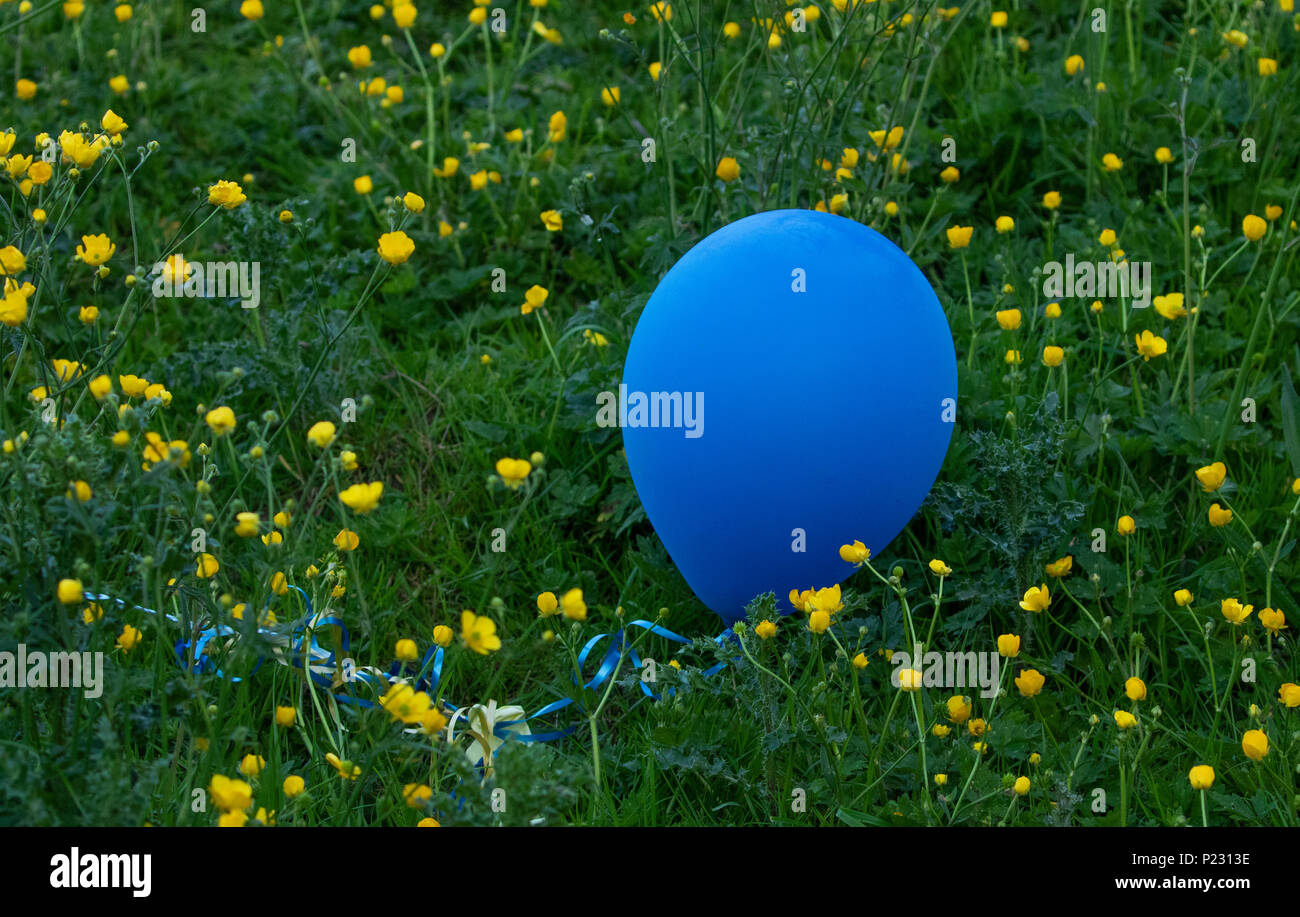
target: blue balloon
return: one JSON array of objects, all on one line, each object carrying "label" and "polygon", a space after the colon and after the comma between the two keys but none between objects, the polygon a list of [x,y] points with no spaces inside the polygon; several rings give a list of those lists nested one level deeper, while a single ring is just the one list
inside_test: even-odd
[{"label": "blue balloon", "polygon": [[875,557],[904,528],[926,497],[944,461],[955,417],[957,392],[956,355],[945,313],[922,272],[895,243],[853,220],[813,210],[781,210],[751,215],[719,229],[693,247],[668,271],[645,306],[630,343],[617,405],[631,475],[650,521],[679,570],[701,601],[731,624],[755,596],[773,590],[785,612],[789,590],[827,587],[846,579],[855,569],[839,557],[839,546],[861,539]]}]

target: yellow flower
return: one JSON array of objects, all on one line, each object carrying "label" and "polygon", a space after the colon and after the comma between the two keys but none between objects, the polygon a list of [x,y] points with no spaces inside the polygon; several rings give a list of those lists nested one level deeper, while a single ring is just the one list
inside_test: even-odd
[{"label": "yellow flower", "polygon": [[1061,194],[1057,191],[1050,191],[1045,193],[1042,199],[1042,206],[1049,210],[1053,210],[1058,209],[1062,201]]},{"label": "yellow flower", "polygon": [[405,263],[414,251],[414,242],[401,230],[382,234],[379,239],[377,251],[382,259],[392,265],[399,265]]},{"label": "yellow flower", "polygon": [[1262,218],[1253,214],[1249,214],[1243,218],[1242,225],[1242,231],[1244,236],[1249,240],[1253,242],[1258,241],[1263,237],[1267,229],[1267,222]]},{"label": "yellow flower", "polygon": [[557,143],[562,142],[565,138],[567,130],[567,118],[564,112],[560,110],[551,115],[548,122],[548,142],[553,143]]},{"label": "yellow flower", "polygon": [[407,29],[414,23],[417,15],[417,9],[413,3],[404,3],[393,6],[393,16],[395,24],[400,28]]},{"label": "yellow flower", "polygon": [[604,105],[608,107],[613,107],[619,103],[621,96],[620,87],[604,87],[601,91],[601,98]]},{"label": "yellow flower", "polygon": [[570,620],[585,621],[587,617],[588,609],[584,599],[582,589],[574,588],[567,591],[559,600],[559,606],[565,617]]},{"label": "yellow flower", "polygon": [[963,227],[958,225],[954,225],[946,228],[946,234],[950,248],[957,249],[965,248],[969,246],[974,227]]},{"label": "yellow flower", "polygon": [[1269,752],[1269,741],[1267,735],[1262,730],[1254,729],[1244,733],[1242,741],[1242,750],[1247,757],[1255,761],[1261,761]]},{"label": "yellow flower", "polygon": [[17,246],[7,245],[0,249],[0,274],[20,274],[27,269],[27,256],[22,254]]},{"label": "yellow flower", "polygon": [[1008,20],[1008,14],[1004,11],[993,11],[990,17],[990,25],[994,28],[1001,29],[1006,27]]},{"label": "yellow flower", "polygon": [[1211,526],[1216,527],[1224,526],[1230,523],[1233,518],[1233,513],[1231,509],[1225,509],[1216,502],[1210,506],[1208,513],[1208,520]]},{"label": "yellow flower", "polygon": [[101,125],[103,129],[113,136],[117,136],[126,130],[128,126],[126,122],[111,109],[107,109],[101,119]]},{"label": "yellow flower", "polygon": [[1000,310],[994,314],[997,322],[1001,328],[1008,331],[1017,329],[1020,325],[1022,320],[1022,314],[1020,310],[1016,308]]},{"label": "yellow flower", "polygon": [[1177,605],[1184,607],[1190,604],[1193,600],[1193,594],[1188,590],[1183,588],[1175,591],[1174,595],[1174,599]]},{"label": "yellow flower", "polygon": [[212,777],[209,787],[209,794],[214,804],[223,812],[247,810],[252,804],[252,788],[246,781],[228,778],[223,775],[217,774]]},{"label": "yellow flower", "polygon": [[21,100],[28,100],[34,97],[37,90],[37,84],[33,81],[24,78],[16,81],[16,96]]},{"label": "yellow flower", "polygon": [[354,179],[353,183],[355,192],[363,195],[372,193],[373,189],[373,182],[369,175],[363,175]]},{"label": "yellow flower", "polygon": [[241,761],[239,768],[240,772],[249,777],[257,777],[265,767],[265,758],[261,756],[255,755],[250,753],[244,756]]},{"label": "yellow flower", "polygon": [[[490,652],[499,650],[502,644],[500,639],[496,632],[496,624],[490,619],[483,616],[477,616],[472,610],[464,610],[462,614],[462,630],[461,635],[467,647],[478,654],[486,655]],[[581,596],[579,592],[579,601]]]},{"label": "yellow flower", "polygon": [[360,767],[354,764],[349,760],[342,760],[335,754],[331,752],[325,755],[325,759],[335,770],[338,774],[340,778],[347,780],[356,780],[362,772]]},{"label": "yellow flower", "polygon": [[943,773],[938,773],[934,775],[934,782],[939,786],[945,786],[948,781],[947,775]]},{"label": "yellow flower", "polygon": [[554,232],[562,230],[563,226],[563,221],[562,216],[559,211],[551,209],[544,211],[540,214],[540,218],[547,231]]},{"label": "yellow flower", "polygon": [[229,210],[233,209],[244,203],[247,199],[239,183],[221,180],[209,187],[208,194],[208,203]]},{"label": "yellow flower", "polygon": [[232,409],[227,406],[220,406],[207,412],[204,419],[216,436],[220,437],[232,431],[236,425],[236,418]]},{"label": "yellow flower", "polygon": [[305,789],[305,781],[301,776],[293,775],[289,775],[283,782],[282,788],[286,798],[293,798],[301,794]]},{"label": "yellow flower", "polygon": [[87,502],[92,498],[93,494],[92,489],[86,481],[78,480],[71,483],[65,494],[66,498],[75,500],[82,503]]},{"label": "yellow flower", "polygon": [[945,577],[951,575],[953,571],[946,563],[938,559],[932,559],[928,565],[929,569],[936,575]]},{"label": "yellow flower", "polygon": [[1184,305],[1184,298],[1182,293],[1171,293],[1163,296],[1158,295],[1153,298],[1152,303],[1158,313],[1166,319],[1171,321],[1187,315]]},{"label": "yellow flower", "polygon": [[1205,493],[1217,491],[1222,485],[1226,477],[1226,465],[1219,460],[1209,465],[1201,467],[1195,471],[1195,476],[1202,486]]},{"label": "yellow flower", "polygon": [[1144,357],[1144,361],[1148,362],[1153,357],[1163,355],[1167,350],[1167,343],[1164,338],[1152,334],[1148,329],[1135,336],[1137,351]]},{"label": "yellow flower", "polygon": [[[770,639],[776,635],[778,629],[776,624],[773,621],[765,620],[758,623],[755,627],[755,633],[760,639],[766,640]],[[857,664],[856,658],[853,663],[860,668]]]},{"label": "yellow flower", "polygon": [[354,551],[359,545],[359,537],[356,532],[344,528],[338,532],[332,542],[338,550],[346,552]]},{"label": "yellow flower", "polygon": [[1116,529],[1117,533],[1123,536],[1127,536],[1133,534],[1136,529],[1135,520],[1129,515],[1122,515],[1117,522]]},{"label": "yellow flower", "polygon": [[940,173],[940,177],[943,182],[947,184],[952,184],[957,182],[960,178],[960,172],[955,166],[948,166]]},{"label": "yellow flower", "polygon": [[661,0],[661,2],[652,3],[649,9],[652,17],[657,21],[661,21],[666,22],[671,20],[673,15],[673,11],[670,4]]},{"label": "yellow flower", "polygon": [[257,513],[245,511],[237,514],[236,519],[235,534],[240,537],[249,538],[256,536],[259,533],[260,521]]},{"label": "yellow flower", "polygon": [[972,704],[968,698],[962,695],[953,695],[946,702],[948,719],[955,724],[961,725],[968,720],[973,710]]},{"label": "yellow flower", "polygon": [[434,628],[433,635],[433,639],[435,644],[443,648],[450,646],[454,638],[454,632],[451,627],[444,625],[438,625]]},{"label": "yellow flower", "polygon": [[1222,37],[1227,43],[1239,48],[1244,48],[1250,39],[1244,32],[1234,29],[1227,32],[1223,33]]},{"label": "yellow flower", "polygon": [[435,167],[433,170],[435,176],[442,178],[447,178],[456,174],[459,167],[459,160],[454,157],[445,157],[441,168]]},{"label": "yellow flower", "polygon": [[372,65],[372,59],[371,52],[368,46],[364,45],[360,45],[355,47],[350,48],[347,53],[347,58],[352,67],[358,70],[367,68]]},{"label": "yellow flower", "polygon": [[312,425],[307,434],[307,438],[310,443],[322,449],[326,448],[333,442],[336,435],[336,427],[331,421],[322,421]]},{"label": "yellow flower", "polygon": [[1085,68],[1085,62],[1081,55],[1075,54],[1069,56],[1065,62],[1065,69],[1068,75],[1074,76]]},{"label": "yellow flower", "polygon": [[1126,680],[1125,685],[1125,691],[1126,695],[1131,701],[1136,702],[1144,701],[1147,697],[1147,687],[1145,683],[1142,679],[1135,676]]},{"label": "yellow flower", "polygon": [[196,577],[203,579],[210,578],[216,574],[220,568],[219,560],[209,553],[200,553],[196,562]]},{"label": "yellow flower", "polygon": [[1221,600],[1221,613],[1225,619],[1234,625],[1241,625],[1253,612],[1253,605],[1243,605],[1234,597]]},{"label": "yellow flower", "polygon": [[1278,636],[1281,629],[1288,629],[1286,622],[1285,615],[1282,611],[1269,608],[1264,608],[1259,613],[1259,620],[1262,626],[1273,636]]},{"label": "yellow flower", "polygon": [[728,156],[724,156],[719,161],[715,170],[715,175],[724,182],[730,182],[736,180],[740,174],[740,170],[738,162],[734,157]]},{"label": "yellow flower", "polygon": [[1045,565],[1045,571],[1048,576],[1059,578],[1066,576],[1071,572],[1073,561],[1072,555],[1066,555],[1066,556]]},{"label": "yellow flower", "polygon": [[98,267],[110,259],[115,251],[116,247],[106,234],[82,236],[82,245],[76,246],[76,256],[87,265]]},{"label": "yellow flower", "polygon": [[264,12],[261,0],[243,0],[239,9],[240,15],[249,20],[255,21],[263,18]]},{"label": "yellow flower", "polygon": [[[935,723],[931,728],[931,734],[940,738],[944,738],[951,734],[951,727],[940,723]],[[864,654],[858,654],[861,656]]]},{"label": "yellow flower", "polygon": [[876,147],[886,151],[890,151],[898,147],[902,140],[904,133],[904,128],[900,125],[887,130],[869,131],[869,136]]},{"label": "yellow flower", "polygon": [[109,82],[110,88],[115,94],[125,94],[129,88],[129,79],[124,75],[118,75],[111,78]]},{"label": "yellow flower", "polygon": [[1019,604],[1022,609],[1036,613],[1046,610],[1050,603],[1050,591],[1045,583],[1038,587],[1032,587],[1025,592],[1022,600]]},{"label": "yellow flower", "polygon": [[1279,688],[1278,695],[1279,701],[1289,708],[1295,708],[1300,706],[1300,685],[1293,683],[1284,683]]},{"label": "yellow flower", "polygon": [[296,707],[291,706],[277,706],[275,710],[275,721],[276,725],[284,728],[290,728],[295,724],[296,718]]},{"label": "yellow flower", "polygon": [[355,484],[340,492],[339,496],[341,501],[355,512],[362,515],[367,514],[376,507],[382,495],[384,486],[382,482],[375,481],[367,484]]},{"label": "yellow flower", "polygon": [[545,288],[538,285],[533,285],[525,292],[525,302],[520,306],[521,314],[530,314],[533,310],[541,307],[545,302],[549,295],[549,291]]},{"label": "yellow flower", "polygon": [[141,633],[138,629],[131,625],[127,624],[115,641],[116,645],[125,652],[131,651],[134,647],[138,645],[141,639]]},{"label": "yellow flower", "polygon": [[1258,72],[1261,77],[1269,77],[1277,74],[1278,70],[1278,63],[1276,59],[1261,57],[1258,61]]},{"label": "yellow flower", "polygon": [[1023,796],[1029,793],[1031,786],[1031,782],[1026,776],[1020,776],[1014,781],[1013,790],[1017,796]]},{"label": "yellow flower", "polygon": [[538,595],[536,601],[540,615],[544,617],[549,617],[559,613],[559,604],[557,599],[553,592],[548,591]]},{"label": "yellow flower", "polygon": [[1031,697],[1038,695],[1041,691],[1045,683],[1045,677],[1035,669],[1025,669],[1016,677],[1014,681],[1022,696]]},{"label": "yellow flower", "polygon": [[923,678],[922,674],[919,670],[911,668],[901,669],[898,674],[898,685],[901,690],[908,692],[915,692],[920,690],[923,685]]},{"label": "yellow flower", "polygon": [[1042,359],[1043,363],[1049,367],[1057,367],[1064,361],[1064,352],[1063,348],[1053,345],[1049,345],[1044,348]]},{"label": "yellow flower", "polygon": [[1020,636],[1011,634],[1002,634],[997,639],[997,645],[999,654],[1006,658],[1014,658],[1019,655],[1021,644],[1021,640]]},{"label": "yellow flower", "polygon": [[430,709],[432,702],[427,693],[415,691],[408,683],[393,683],[380,699],[379,703],[394,719],[409,725],[421,723]]},{"label": "yellow flower", "polygon": [[419,195],[413,192],[407,192],[402,198],[403,206],[410,212],[414,214],[420,214],[425,208],[425,200]]},{"label": "yellow flower", "polygon": [[1211,788],[1215,779],[1215,772],[1211,766],[1207,765],[1198,765],[1191,768],[1188,775],[1189,781],[1193,789],[1203,791]]},{"label": "yellow flower", "polygon": [[1119,729],[1123,730],[1127,730],[1137,725],[1137,718],[1132,714],[1126,711],[1118,710],[1113,713],[1115,722]]},{"label": "yellow flower", "polygon": [[830,587],[821,588],[813,592],[808,602],[808,608],[810,612],[820,611],[830,616],[843,609],[841,587],[837,584]]},{"label": "yellow flower", "polygon": [[839,549],[839,555],[841,559],[848,563],[855,564],[861,564],[870,558],[870,552],[861,541],[856,540],[850,544],[842,545]]},{"label": "yellow flower", "polygon": [[1105,153],[1102,159],[1103,167],[1105,171],[1112,172],[1122,170],[1123,162],[1115,153]]},{"label": "yellow flower", "polygon": [[533,467],[528,460],[505,457],[497,461],[495,466],[497,473],[502,479],[503,483],[512,490],[517,489],[525,482]]},{"label": "yellow flower", "polygon": [[996,231],[1000,234],[1004,234],[1013,231],[1015,227],[1015,222],[1013,218],[1009,216],[1004,215],[997,217],[995,224]]},{"label": "yellow flower", "polygon": [[84,600],[83,586],[80,580],[68,578],[59,580],[56,589],[56,595],[59,602],[63,604],[78,604]]},{"label": "yellow flower", "polygon": [[988,723],[982,718],[978,718],[970,721],[967,725],[968,731],[970,735],[977,738],[983,736],[988,730]]}]

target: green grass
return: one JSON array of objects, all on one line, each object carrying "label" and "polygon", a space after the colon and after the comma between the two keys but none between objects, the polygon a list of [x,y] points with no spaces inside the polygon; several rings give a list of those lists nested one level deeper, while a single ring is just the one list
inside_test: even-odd
[{"label": "green grass", "polygon": [[[97,2],[71,23],[56,5],[0,6],[0,71],[37,82],[36,97],[6,106],[16,154],[113,109],[130,123],[124,141],[73,178],[64,162],[30,197],[1,177],[3,239],[27,256],[28,317],[4,332],[0,473],[0,646],[106,652],[104,695],[0,688],[0,823],[213,825],[219,807],[201,791],[252,754],[265,758],[249,814],[274,809],[279,825],[472,824],[1202,824],[1247,824],[1296,825],[1300,724],[1278,688],[1300,680],[1291,631],[1270,637],[1258,622],[1265,606],[1300,622],[1292,588],[1300,447],[1285,369],[1300,374],[1295,253],[1297,25],[1278,3],[1104,4],[1106,31],[1093,31],[1093,5],[1011,4],[1007,29],[990,27],[991,4],[963,4],[951,20],[908,0],[834,8],[770,49],[760,19],[785,15],[785,3],[676,2],[669,22],[611,3],[504,4],[508,30],[499,38],[456,11],[423,3],[409,36],[361,3],[271,3],[259,22],[213,7],[197,33],[187,4],[141,1],[126,24]],[[812,634],[802,613],[759,641],[752,625],[776,615],[771,598],[757,597],[739,647],[712,642],[722,625],[690,592],[644,517],[615,431],[595,426],[595,393],[616,387],[637,316],[665,269],[708,232],[757,210],[833,205],[895,240],[927,274],[948,314],[961,370],[958,421],[940,481],[905,533],[849,581],[830,633]],[[282,632],[302,621],[302,603],[270,588],[277,571],[346,623],[356,664],[388,669],[400,638],[429,649],[437,624],[455,630],[439,688],[452,705],[576,703],[531,725],[576,731],[556,742],[504,745],[484,776],[455,741],[404,733],[385,712],[346,706],[265,655],[251,610],[274,609]],[[973,698],[988,752],[946,710],[951,690],[897,691],[885,651],[906,648],[910,631],[939,651],[991,651],[1001,633],[1023,638],[998,699]],[[1131,260],[1153,263],[1153,294],[1183,292],[1196,313],[1171,320],[1118,299],[1068,299],[1048,318],[1038,269],[1056,258],[1106,260],[1105,227]],[[260,261],[263,303],[157,298],[124,280],[179,250],[191,261]],[[656,701],[645,696],[629,663],[596,690],[575,690],[574,653],[595,635],[619,630],[619,610],[696,640],[692,646],[640,635],[636,652],[657,662]],[[109,603],[94,626],[55,595],[65,577],[134,604],[241,630],[214,658],[237,682],[177,665],[178,625]],[[346,51],[362,43],[404,100],[387,107],[359,94]],[[166,385],[172,401],[132,399],[127,448],[112,445],[126,373]],[[59,386],[49,364],[61,357],[114,377],[114,395],[98,405],[80,380]],[[241,510],[294,516],[278,547],[232,534]],[[503,647],[483,657],[459,644],[464,608],[493,619]],[[146,430],[188,443],[190,462],[140,469]],[[587,621],[538,617],[537,594],[583,589]],[[105,232],[118,246],[106,278],[73,258],[81,235]],[[386,486],[377,509],[360,516],[338,502],[339,489],[371,480]],[[399,267],[379,260],[375,240],[400,224],[416,253]],[[220,178],[241,182],[248,203],[214,212],[205,189]],[[545,455],[516,491],[494,473],[498,459]],[[212,579],[195,577],[195,527],[222,566]],[[217,439],[203,416],[219,404],[235,411],[237,430]],[[1281,206],[1260,242],[1243,239],[1242,218]],[[1133,337],[1146,329],[1168,341],[1167,354],[1142,361]],[[305,435],[317,420],[337,423],[339,439],[322,453]],[[1010,680],[1027,667],[1046,676],[1042,694],[1026,699]],[[1053,600],[1044,613],[1022,611],[1024,591],[1047,581]],[[1194,470],[1223,460],[1228,482],[1207,495]],[[868,132],[904,126],[900,148],[879,156]],[[1240,744],[1250,728],[1268,733],[1269,755],[1251,761]],[[1229,596],[1256,608],[1239,628],[1219,612]],[[331,540],[345,526],[360,535],[360,549],[341,557]],[[1187,781],[1197,763],[1218,775],[1204,798]],[[520,314],[531,285],[550,291],[544,309]],[[357,763],[360,779],[341,780],[324,754]],[[425,807],[405,805],[407,784],[433,788]],[[144,633],[129,653],[113,644],[128,623]],[[713,177],[721,156],[739,160],[736,182]],[[1042,568],[1068,553],[1074,571],[1058,581]],[[949,247],[952,226],[974,226],[969,248]],[[1213,501],[1233,509],[1231,525],[1208,524]],[[568,117],[563,141],[546,138],[553,112]],[[50,388],[56,423],[27,394]],[[85,504],[63,496],[77,479],[94,489]],[[1129,676],[1146,681],[1146,701],[1124,697]],[[308,791],[287,800],[281,783],[301,774]],[[1065,347],[1063,366],[1042,365],[1047,344]],[[293,728],[274,726],[276,706],[296,708]],[[860,154],[850,175],[835,175],[845,148]],[[1016,308],[1022,323],[1003,331],[994,313]],[[1118,731],[1115,710],[1135,710],[1138,727]],[[461,160],[450,179],[431,174],[447,155]],[[563,34],[559,45],[532,31],[534,19]],[[404,212],[406,191],[425,198],[422,214]],[[549,233],[539,214],[555,209],[564,229]],[[1259,76],[1258,57],[1277,59],[1277,75]],[[1234,28],[1250,36],[1241,50],[1221,37]],[[810,367],[772,366],[794,382]],[[954,569],[940,588],[932,557]],[[500,173],[475,191],[469,175]]]}]

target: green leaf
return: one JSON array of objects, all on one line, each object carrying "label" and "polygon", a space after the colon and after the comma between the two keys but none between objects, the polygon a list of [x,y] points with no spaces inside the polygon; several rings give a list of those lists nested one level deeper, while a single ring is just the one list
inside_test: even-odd
[{"label": "green leaf", "polygon": [[1282,367],[1281,405],[1282,423],[1286,447],[1293,474],[1300,475],[1300,433],[1297,429],[1297,397],[1288,366],[1283,362]]}]

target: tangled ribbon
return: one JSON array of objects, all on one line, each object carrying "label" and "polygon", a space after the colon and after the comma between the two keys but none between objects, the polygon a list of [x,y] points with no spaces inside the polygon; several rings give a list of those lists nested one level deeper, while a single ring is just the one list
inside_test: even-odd
[{"label": "tangled ribbon", "polygon": [[[291,585],[304,601],[307,616],[288,634],[258,626],[257,632],[271,647],[271,653],[279,664],[303,669],[312,682],[325,688],[337,702],[373,709],[377,703],[351,692],[351,684],[359,681],[380,690],[395,680],[410,684],[413,689],[437,697],[445,656],[444,647],[433,645],[421,660],[413,680],[404,674],[406,665],[396,660],[387,672],[371,666],[355,667],[349,665],[350,634],[344,622],[334,615],[318,616],[306,591]],[[577,656],[578,668],[572,679],[585,690],[597,688],[616,674],[625,655],[636,671],[644,667],[640,655],[627,642],[627,629],[634,627],[687,646],[692,640],[646,620],[633,620],[615,632],[600,633],[588,640]],[[240,681],[240,677],[224,674],[207,652],[214,640],[239,637],[239,630],[223,624],[202,629],[195,638],[178,640],[173,649],[180,665],[189,671]],[[574,697],[563,697],[544,706],[527,717],[494,723],[492,733],[502,741],[541,742],[558,740],[575,732],[578,725],[543,733],[522,733],[518,729],[529,721],[561,710],[577,702]],[[124,608],[130,607],[184,626],[179,616],[128,603],[109,595],[86,593],[87,600],[113,602]],[[339,662],[334,651],[320,646],[315,635],[320,628],[338,626],[344,661]],[[601,641],[611,641],[595,674],[583,684],[578,674]],[[450,726],[472,709],[440,702],[453,711]],[[645,697],[660,699],[643,679],[639,684]],[[720,644],[737,638],[729,629],[714,639]],[[709,677],[724,668],[727,663],[721,662],[701,673]],[[344,672],[341,684],[348,687],[346,693],[337,692],[340,664]],[[260,655],[250,675],[260,668],[265,658]]]}]

